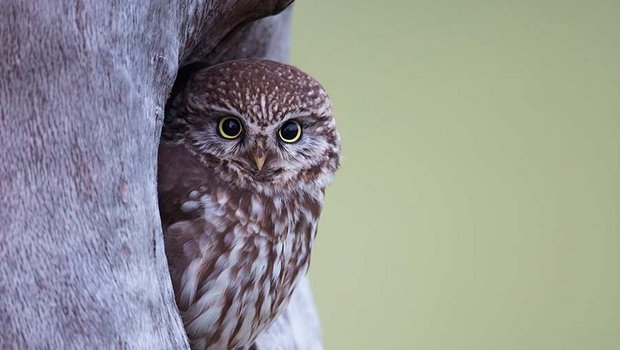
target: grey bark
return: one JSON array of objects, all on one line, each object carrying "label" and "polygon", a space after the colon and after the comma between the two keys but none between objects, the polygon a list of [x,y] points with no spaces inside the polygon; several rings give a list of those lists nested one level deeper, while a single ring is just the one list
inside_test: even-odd
[{"label": "grey bark", "polygon": [[[180,349],[189,347],[175,306],[164,253],[156,190],[156,155],[165,104],[179,67],[191,63],[208,62],[252,55],[284,59],[288,49],[283,43],[288,34],[288,13],[245,26],[253,20],[282,11],[290,0],[217,0],[96,2],[92,1],[27,1],[0,1],[0,349],[71,349],[93,348]],[[319,335],[316,317],[305,281],[279,329],[260,339],[260,348],[277,348],[280,343],[305,348],[320,347],[320,342],[299,340],[309,334]],[[269,38],[259,46],[259,38]]]}]

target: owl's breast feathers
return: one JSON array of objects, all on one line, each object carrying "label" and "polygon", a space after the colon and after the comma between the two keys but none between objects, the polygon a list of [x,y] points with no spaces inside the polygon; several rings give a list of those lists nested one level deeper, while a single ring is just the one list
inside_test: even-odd
[{"label": "owl's breast feathers", "polygon": [[219,178],[213,170],[201,164],[180,146],[160,147],[160,162],[164,160],[169,163],[164,167],[160,166],[159,178],[160,208],[164,230],[167,255],[177,301],[193,348],[233,348],[249,345],[274,319],[280,309],[285,306],[298,280],[307,270],[323,198],[322,190],[317,189],[315,193],[292,191],[271,196],[248,189],[237,188]]}]

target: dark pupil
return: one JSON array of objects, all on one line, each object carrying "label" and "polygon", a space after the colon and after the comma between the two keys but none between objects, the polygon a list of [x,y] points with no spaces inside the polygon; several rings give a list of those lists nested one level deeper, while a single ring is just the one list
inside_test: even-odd
[{"label": "dark pupil", "polygon": [[291,140],[295,138],[298,134],[298,125],[295,123],[290,122],[284,125],[281,130],[281,134],[283,138],[287,140]]},{"label": "dark pupil", "polygon": [[233,119],[229,119],[225,120],[222,126],[222,129],[225,134],[229,136],[233,136],[237,135],[240,131],[240,126],[239,122]]}]

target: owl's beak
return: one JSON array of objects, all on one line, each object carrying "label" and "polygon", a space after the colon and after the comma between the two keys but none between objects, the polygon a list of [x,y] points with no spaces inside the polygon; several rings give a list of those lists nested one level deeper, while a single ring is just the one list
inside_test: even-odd
[{"label": "owl's beak", "polygon": [[260,171],[264,165],[266,158],[266,153],[263,147],[259,146],[254,151],[252,155],[253,158],[257,167],[258,171]]}]

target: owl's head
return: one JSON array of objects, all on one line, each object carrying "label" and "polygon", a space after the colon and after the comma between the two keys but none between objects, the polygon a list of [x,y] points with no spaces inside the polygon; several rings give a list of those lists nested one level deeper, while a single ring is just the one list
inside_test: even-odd
[{"label": "owl's head", "polygon": [[220,64],[200,71],[191,78],[182,94],[177,97],[173,109],[172,118],[166,121],[164,136],[183,143],[206,166],[210,167],[226,180],[245,187],[250,186],[257,189],[276,190],[294,189],[306,186],[323,188],[328,184],[339,164],[339,136],[337,132],[328,95],[316,80],[292,66],[265,60],[240,60]]}]

